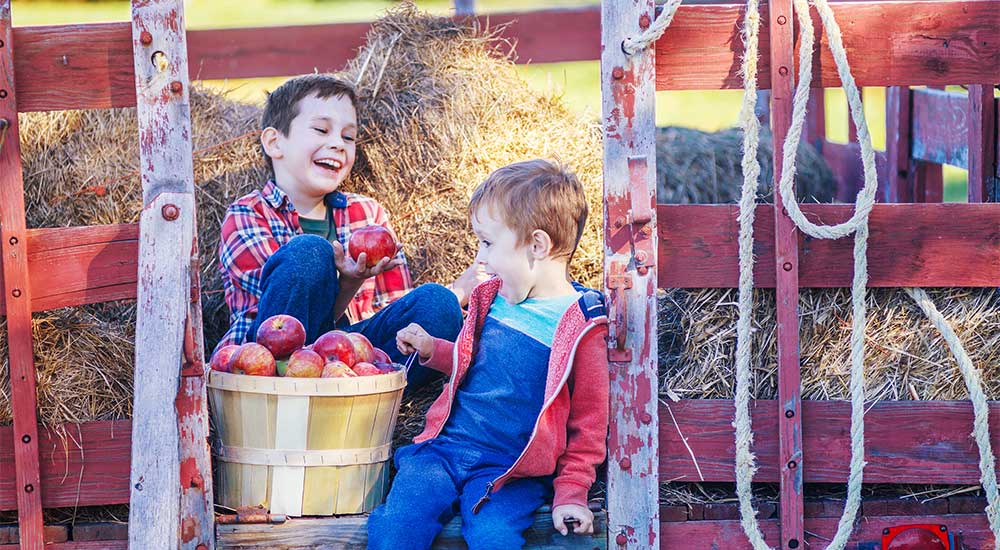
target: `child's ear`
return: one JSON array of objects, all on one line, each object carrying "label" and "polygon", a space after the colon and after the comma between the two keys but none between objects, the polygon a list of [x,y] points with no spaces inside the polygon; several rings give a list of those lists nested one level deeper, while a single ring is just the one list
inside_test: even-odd
[{"label": "child's ear", "polygon": [[531,233],[530,244],[532,256],[536,259],[540,260],[548,257],[551,253],[553,244],[550,236],[544,230],[536,229]]},{"label": "child's ear", "polygon": [[265,153],[272,159],[278,159],[283,157],[280,141],[281,134],[275,127],[266,127],[261,133],[260,140]]}]

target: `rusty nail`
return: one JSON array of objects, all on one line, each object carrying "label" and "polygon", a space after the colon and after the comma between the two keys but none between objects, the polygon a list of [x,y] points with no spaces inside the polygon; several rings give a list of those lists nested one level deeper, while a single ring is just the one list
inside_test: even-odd
[{"label": "rusty nail", "polygon": [[642,30],[646,30],[650,26],[651,22],[650,18],[648,14],[641,14],[639,21],[639,25]]},{"label": "rusty nail", "polygon": [[628,540],[626,535],[623,533],[619,533],[616,537],[616,542],[619,547],[623,547],[627,545]]},{"label": "rusty nail", "polygon": [[8,95],[8,94],[7,90],[3,89],[0,89],[0,99],[6,98]]},{"label": "rusty nail", "polygon": [[612,71],[612,75],[613,79],[618,80],[620,80],[624,78],[624,70],[620,67],[615,67]]},{"label": "rusty nail", "polygon": [[162,207],[161,213],[164,219],[168,221],[172,221],[176,220],[179,216],[179,209],[176,205],[172,204],[167,204]]},{"label": "rusty nail", "polygon": [[34,488],[32,484],[26,484],[24,488],[25,492],[30,493],[34,492]]},{"label": "rusty nail", "polygon": [[783,25],[787,23],[787,18],[784,16],[782,15],[777,17],[777,22],[779,25]]},{"label": "rusty nail", "polygon": [[787,465],[789,469],[796,469],[797,467],[797,462],[795,461],[789,461]]},{"label": "rusty nail", "polygon": [[620,228],[625,225],[625,220],[623,216],[619,216],[615,219],[614,225],[616,228]]},{"label": "rusty nail", "polygon": [[22,442],[26,444],[30,443],[31,439],[30,435],[26,434],[22,436]]},{"label": "rusty nail", "polygon": [[12,236],[9,240],[9,244],[12,246],[16,245],[19,241],[17,237],[16,236]]},{"label": "rusty nail", "polygon": [[201,488],[204,484],[203,477],[199,474],[197,474],[191,478],[191,488]]},{"label": "rusty nail", "polygon": [[177,94],[181,93],[183,89],[183,84],[179,81],[174,81],[170,84],[170,88],[173,93]]},{"label": "rusty nail", "polygon": [[652,420],[652,415],[648,412],[643,412],[641,418],[641,422],[644,424],[650,424]]},{"label": "rusty nail", "polygon": [[779,67],[779,74],[782,76],[787,76],[788,72],[788,68],[784,66],[780,66],[782,67]]},{"label": "rusty nail", "polygon": [[142,31],[140,35],[140,41],[143,46],[147,46],[151,45],[153,38],[150,32],[146,31]]},{"label": "rusty nail", "polygon": [[21,290],[17,288],[16,288],[12,290],[12,296],[15,298],[19,298],[22,294]]},{"label": "rusty nail", "polygon": [[792,269],[792,264],[789,262],[785,262],[782,267],[785,271],[791,271]]},{"label": "rusty nail", "polygon": [[785,411],[785,414],[786,418],[792,418],[796,415],[795,414],[794,410],[790,409],[789,409]]},{"label": "rusty nail", "polygon": [[626,470],[630,469],[631,463],[630,459],[627,457],[625,457],[621,459],[620,464],[621,468]]}]

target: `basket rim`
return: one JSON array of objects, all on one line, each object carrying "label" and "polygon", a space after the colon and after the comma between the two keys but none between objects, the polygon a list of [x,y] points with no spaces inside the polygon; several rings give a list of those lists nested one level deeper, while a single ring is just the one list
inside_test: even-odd
[{"label": "basket rim", "polygon": [[236,374],[210,370],[207,379],[207,387],[220,390],[273,395],[316,396],[355,396],[394,392],[404,389],[407,384],[405,370],[399,370],[384,374],[343,378],[292,378]]}]

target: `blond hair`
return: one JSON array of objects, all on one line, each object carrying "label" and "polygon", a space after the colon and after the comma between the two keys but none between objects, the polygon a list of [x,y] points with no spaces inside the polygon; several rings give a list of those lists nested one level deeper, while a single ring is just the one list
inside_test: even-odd
[{"label": "blond hair", "polygon": [[588,212],[588,207],[583,187],[575,175],[565,167],[540,159],[511,164],[494,171],[474,191],[470,200],[470,215],[474,215],[482,207],[490,208],[518,237],[520,246],[529,243],[533,230],[544,230],[552,241],[552,257],[562,257],[571,258],[582,236]]}]

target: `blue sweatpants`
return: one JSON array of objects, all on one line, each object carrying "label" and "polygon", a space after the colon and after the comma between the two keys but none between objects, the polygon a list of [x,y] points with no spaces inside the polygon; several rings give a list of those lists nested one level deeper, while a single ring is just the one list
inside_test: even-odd
[{"label": "blue sweatpants", "polygon": [[547,478],[527,478],[512,480],[491,496],[475,515],[471,510],[487,491],[487,484],[505,472],[510,464],[451,442],[432,440],[398,449],[394,459],[398,470],[386,502],[371,513],[367,522],[369,550],[428,550],[442,529],[458,512],[462,519],[462,534],[470,550],[513,550],[522,548],[525,542],[523,534],[533,524],[535,511],[551,496],[551,481]]},{"label": "blue sweatpants", "polygon": [[[338,272],[335,267],[333,248],[327,240],[315,235],[297,235],[268,258],[263,268],[261,284],[262,290],[256,318],[247,336],[247,341],[253,341],[260,323],[271,316],[278,314],[292,315],[301,321],[306,329],[307,343],[311,343],[320,335],[335,328],[363,334],[377,347],[387,352],[395,362],[404,363],[406,358],[396,349],[395,338],[397,332],[411,323],[418,323],[433,336],[454,341],[462,325],[462,313],[456,297],[449,289],[437,284],[427,284],[419,286],[366,320],[350,325],[345,322],[345,315],[338,324],[331,313],[339,290]],[[415,362],[409,371],[407,394],[442,376],[438,373]]]}]

